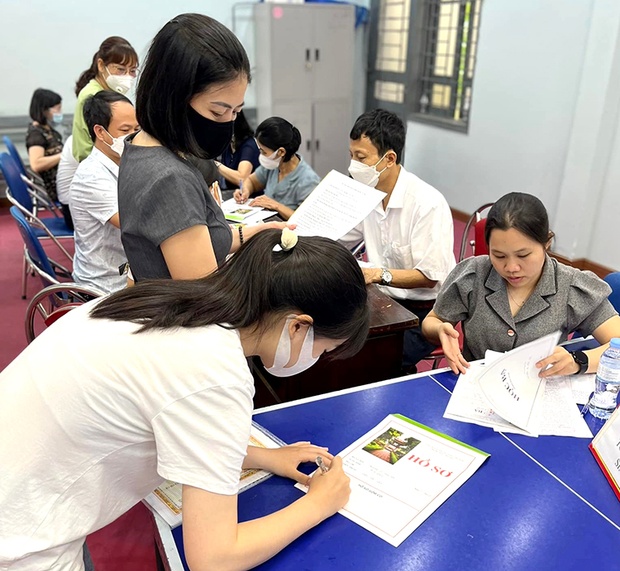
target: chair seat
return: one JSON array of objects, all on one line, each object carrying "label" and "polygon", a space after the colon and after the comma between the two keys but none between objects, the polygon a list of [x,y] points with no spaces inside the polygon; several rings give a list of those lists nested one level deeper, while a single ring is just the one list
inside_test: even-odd
[{"label": "chair seat", "polygon": [[[52,234],[57,238],[74,238],[74,232],[68,228],[64,219],[53,217],[40,219]],[[33,226],[34,233],[39,238],[47,238],[48,236],[44,229]]]}]

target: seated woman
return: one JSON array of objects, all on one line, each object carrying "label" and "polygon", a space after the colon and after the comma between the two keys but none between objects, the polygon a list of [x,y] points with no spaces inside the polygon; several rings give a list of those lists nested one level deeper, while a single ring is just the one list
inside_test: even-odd
[{"label": "seated woman", "polygon": [[256,131],[256,141],[260,150],[259,160],[261,166],[248,178],[243,181],[242,187],[235,192],[234,197],[239,202],[245,202],[255,193],[264,190],[264,196],[257,197],[251,204],[275,211],[282,219],[287,220],[318,184],[321,180],[309,164],[296,154],[301,143],[301,134],[291,123],[279,117],[271,117],[260,124]]},{"label": "seated woman", "polygon": [[259,150],[254,137],[254,132],[248,123],[242,109],[237,115],[234,124],[233,136],[230,143],[222,153],[219,161],[214,161],[222,178],[221,188],[225,190],[236,189],[240,186],[240,182],[250,176],[259,165]]},{"label": "seated woman", "polygon": [[[369,314],[364,276],[349,251],[334,241],[317,237],[296,237],[290,230],[266,230],[245,243],[220,270],[203,279],[182,281],[151,280],[74,309],[32,342],[0,376],[0,463],[3,473],[0,484],[0,561],[15,569],[81,569],[82,546],[87,535],[116,519],[168,478],[183,485],[183,532],[186,558],[191,569],[250,569],[265,561],[309,529],[337,512],[348,500],[350,489],[341,459],[306,441],[273,450],[249,446],[255,384],[246,359],[256,354],[274,375],[287,376],[311,367],[324,352],[335,358],[356,354],[368,333]],[[237,497],[241,468],[264,469],[309,485],[309,492],[289,506],[256,520],[237,523]],[[314,462],[319,455],[331,469],[317,472],[312,478],[297,470],[301,462]]]},{"label": "seated woman", "polygon": [[[610,292],[609,286],[592,273],[561,264],[547,254],[553,235],[549,230],[548,215],[542,202],[531,194],[511,193],[499,199],[489,211],[485,231],[485,239],[489,248],[489,255],[472,257],[461,262],[448,276],[433,308],[422,324],[422,331],[430,341],[441,345],[451,369],[456,373],[465,373],[469,359],[482,359],[486,350],[507,351],[555,331],[562,331],[561,341],[565,341],[570,333],[577,330],[584,335],[593,335],[601,345],[594,350],[570,352],[558,346],[553,354],[537,363],[543,377],[596,371],[600,357],[612,337],[620,337],[620,319],[607,298]],[[463,355],[459,349],[459,334],[454,327],[459,322],[463,323]]]},{"label": "seated woman", "polygon": [[29,162],[32,170],[39,174],[43,180],[48,194],[51,200],[57,202],[56,175],[63,146],[62,137],[53,127],[54,124],[60,124],[62,120],[62,99],[60,95],[52,91],[39,88],[33,94],[30,105],[30,116],[32,120],[28,127],[26,138],[26,147],[28,151]]}]

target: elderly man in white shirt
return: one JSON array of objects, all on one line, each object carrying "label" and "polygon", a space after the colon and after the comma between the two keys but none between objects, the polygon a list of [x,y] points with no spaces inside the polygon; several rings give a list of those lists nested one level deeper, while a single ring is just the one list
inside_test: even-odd
[{"label": "elderly man in white shirt", "polygon": [[118,93],[110,91],[101,91],[86,100],[83,109],[85,120],[94,143],[93,151],[79,166],[71,183],[69,200],[75,235],[75,248],[73,277],[76,282],[94,287],[107,293],[123,289],[128,279],[119,272],[119,267],[127,261],[122,244],[118,211],[117,186],[120,159],[124,146],[124,137],[139,130],[134,107],[128,98]]},{"label": "elderly man in white shirt", "polygon": [[[455,264],[453,249],[453,222],[450,209],[443,195],[436,189],[402,167],[401,162],[405,139],[405,129],[402,121],[394,113],[379,109],[364,113],[357,120],[350,134],[350,151],[352,159],[348,170],[354,179],[384,192],[386,196],[364,221],[341,240],[350,246],[364,241],[370,267],[362,268],[367,282],[378,284],[382,290],[417,315],[421,323],[432,307],[443,282]],[[406,331],[404,344],[403,367],[410,371],[419,360],[436,348],[424,338],[419,327]]]}]

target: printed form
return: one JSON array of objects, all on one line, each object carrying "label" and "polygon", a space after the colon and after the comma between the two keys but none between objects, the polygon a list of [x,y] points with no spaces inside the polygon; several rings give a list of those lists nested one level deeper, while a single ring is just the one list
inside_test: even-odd
[{"label": "printed form", "polygon": [[[390,415],[374,428],[341,452],[344,470],[351,480],[351,494],[349,502],[338,512],[394,546],[398,546],[464,483],[487,460],[488,454],[400,415]],[[307,491],[305,486],[297,484],[298,488]]]}]

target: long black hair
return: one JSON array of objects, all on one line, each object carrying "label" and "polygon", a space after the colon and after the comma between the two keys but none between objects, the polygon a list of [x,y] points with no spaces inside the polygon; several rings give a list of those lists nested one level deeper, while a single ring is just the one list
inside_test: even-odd
[{"label": "long black hair", "polygon": [[290,251],[272,251],[282,238],[280,230],[265,230],[246,242],[232,258],[213,274],[197,280],[152,280],[137,283],[134,287],[122,290],[101,301],[91,312],[91,317],[134,322],[142,325],[139,331],[185,327],[200,327],[215,324],[235,329],[253,327],[262,332],[273,323],[273,319],[297,311],[312,316],[315,336],[346,341],[328,355],[333,358],[353,355],[363,346],[369,329],[369,312],[364,277],[355,259],[347,249],[330,239],[318,237],[299,237],[298,243]]},{"label": "long black hair", "polygon": [[191,13],[178,15],[170,21],[157,33],[149,49],[145,64],[140,76],[136,93],[136,111],[138,122],[143,130],[173,152],[180,152],[201,157],[204,153],[194,136],[190,124],[188,114],[191,99],[214,85],[229,82],[244,76],[249,82],[251,77],[249,60],[241,43],[231,31],[219,22],[205,15]]},{"label": "long black hair", "polygon": [[299,130],[288,121],[280,117],[270,117],[262,122],[256,129],[256,138],[263,146],[274,151],[280,148],[284,148],[286,152],[283,158],[283,162],[288,162],[299,149],[301,142],[301,135]]},{"label": "long black hair", "polygon": [[249,124],[242,109],[240,110],[235,119],[234,124],[234,136],[237,148],[247,139],[254,136],[254,131]]},{"label": "long black hair", "polygon": [[101,59],[106,66],[111,63],[121,65],[134,66],[138,66],[138,55],[128,41],[121,37],[113,36],[104,40],[95,54],[92,59],[91,66],[81,74],[76,83],[75,92],[77,97],[80,92],[89,82],[97,76],[98,72],[98,60]]},{"label": "long black hair", "polygon": [[503,196],[493,204],[487,216],[485,227],[485,240],[488,246],[492,229],[507,230],[514,228],[529,238],[541,244],[546,248],[555,234],[550,231],[548,215],[544,204],[536,197],[528,193],[513,192]]},{"label": "long black hair", "polygon": [[41,125],[46,125],[49,124],[45,115],[45,111],[61,103],[62,99],[58,93],[47,89],[39,88],[34,91],[31,101],[29,112],[31,119],[37,122]]}]

